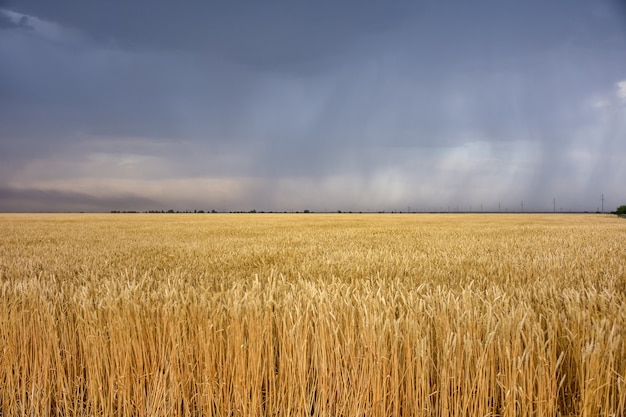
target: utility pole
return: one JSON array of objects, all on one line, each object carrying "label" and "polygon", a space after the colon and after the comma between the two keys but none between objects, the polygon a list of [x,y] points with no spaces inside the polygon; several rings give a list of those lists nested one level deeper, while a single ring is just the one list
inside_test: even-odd
[{"label": "utility pole", "polygon": [[521,202],[521,211],[523,214],[524,209],[523,208],[523,199]]},{"label": "utility pole", "polygon": [[557,199],[553,198],[553,211],[555,214],[556,210],[556,200]]},{"label": "utility pole", "polygon": [[500,201],[498,205],[499,207],[499,214],[501,211],[501,205]]},{"label": "utility pole", "polygon": [[602,207],[602,211],[600,212],[604,213],[604,194],[602,194],[601,197]]}]

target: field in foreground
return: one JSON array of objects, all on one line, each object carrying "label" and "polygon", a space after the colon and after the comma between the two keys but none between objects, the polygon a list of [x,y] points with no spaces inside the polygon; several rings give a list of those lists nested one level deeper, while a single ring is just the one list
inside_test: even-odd
[{"label": "field in foreground", "polygon": [[6,215],[0,217],[0,416],[452,416],[624,416],[626,408],[626,221],[609,215],[267,215],[176,214],[172,215]]}]

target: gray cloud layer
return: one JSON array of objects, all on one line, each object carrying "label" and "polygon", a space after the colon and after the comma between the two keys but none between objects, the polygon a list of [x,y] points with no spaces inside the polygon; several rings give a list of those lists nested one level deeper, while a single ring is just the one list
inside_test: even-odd
[{"label": "gray cloud layer", "polygon": [[623,203],[626,118],[626,43],[626,12],[619,2],[525,2],[513,4],[491,1],[454,6],[433,2],[395,2],[393,6],[372,2],[316,2],[304,5],[291,2],[186,2],[177,7],[166,1],[40,1],[0,2],[0,188],[0,210],[70,210],[84,208],[67,194],[85,196],[93,210],[187,208],[291,210],[349,210],[432,209],[506,206],[516,210],[523,199],[528,210],[549,210],[555,196],[564,210],[596,210],[601,192],[607,196],[607,207]]}]

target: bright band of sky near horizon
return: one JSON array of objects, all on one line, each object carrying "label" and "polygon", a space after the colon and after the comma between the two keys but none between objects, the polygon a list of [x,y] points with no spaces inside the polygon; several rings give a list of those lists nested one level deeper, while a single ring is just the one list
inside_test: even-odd
[{"label": "bright band of sky near horizon", "polygon": [[621,1],[487,1],[446,3],[433,1],[214,2],[190,1],[176,7],[170,1],[0,1],[0,211],[206,210],[329,211],[449,210],[519,211],[523,202],[524,211],[578,211],[613,210],[626,201],[626,6]]}]

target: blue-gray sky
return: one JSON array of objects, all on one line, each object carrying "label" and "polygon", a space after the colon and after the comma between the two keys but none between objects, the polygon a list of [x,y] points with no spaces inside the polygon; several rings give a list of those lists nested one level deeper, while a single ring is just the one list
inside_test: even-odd
[{"label": "blue-gray sky", "polygon": [[626,202],[626,13],[624,2],[606,0],[429,2],[315,1],[223,1],[112,0],[0,1],[0,211],[89,211],[165,209],[242,210],[431,210],[521,210],[552,211],[555,197],[557,210],[596,211],[604,193],[607,212]]}]

